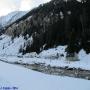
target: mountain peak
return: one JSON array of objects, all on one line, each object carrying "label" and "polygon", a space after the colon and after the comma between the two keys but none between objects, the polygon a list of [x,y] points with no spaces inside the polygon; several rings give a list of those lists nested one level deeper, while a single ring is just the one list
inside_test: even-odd
[{"label": "mountain peak", "polygon": [[27,13],[26,11],[15,11],[13,12],[12,12],[5,16],[1,16],[0,19],[0,24],[3,28],[4,27],[12,23]]}]

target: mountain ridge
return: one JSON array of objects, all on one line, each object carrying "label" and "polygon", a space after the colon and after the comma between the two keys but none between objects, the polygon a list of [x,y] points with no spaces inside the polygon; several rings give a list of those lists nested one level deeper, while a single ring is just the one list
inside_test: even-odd
[{"label": "mountain ridge", "polygon": [[5,16],[1,16],[0,19],[0,24],[3,28],[4,27],[12,23],[27,13],[26,11],[15,11],[13,12],[12,12]]}]

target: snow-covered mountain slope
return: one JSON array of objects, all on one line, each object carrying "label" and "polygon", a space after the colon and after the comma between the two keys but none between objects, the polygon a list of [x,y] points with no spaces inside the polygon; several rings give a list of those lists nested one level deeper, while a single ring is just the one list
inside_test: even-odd
[{"label": "snow-covered mountain slope", "polygon": [[19,49],[22,44],[23,46],[24,41],[23,37],[15,38],[13,41],[11,37],[5,35],[1,35],[3,36],[0,36],[0,55],[18,55]]},{"label": "snow-covered mountain slope", "polygon": [[[83,32],[82,25],[84,24],[81,19],[81,16],[83,20],[84,14],[83,15],[84,10],[83,7],[80,7],[85,5],[83,4],[86,4],[88,5],[88,9],[86,6],[86,10],[88,10],[90,2],[82,4],[84,3],[77,2],[77,0],[69,0],[71,1],[67,3],[62,0],[61,0],[57,1],[58,0],[52,0],[52,1],[32,10],[24,16],[6,28],[5,34],[10,35],[13,39],[14,37],[14,42],[12,41],[10,37],[6,36],[0,41],[0,55],[18,55],[19,50],[22,45],[22,47],[21,52],[24,54],[34,52],[36,52],[41,54],[40,56],[42,59],[44,56],[45,60],[47,58],[51,59],[56,58],[58,58],[60,52],[62,54],[59,56],[64,57],[60,59],[65,60],[65,59],[70,60],[75,60],[81,59],[77,57],[80,55],[78,53],[83,49],[86,53],[90,53],[90,47],[89,49],[90,43],[89,41],[90,37],[90,36],[88,32],[90,32],[90,29],[86,29],[86,33]],[[53,48],[58,50],[55,50],[55,53],[52,49],[50,52],[50,48],[51,48],[62,45],[63,45],[64,49],[63,48],[64,52],[62,53],[61,47],[59,50],[55,48]],[[23,36],[25,38],[28,39],[31,37],[32,37],[33,41],[32,43],[26,40],[24,44],[24,42]],[[44,54],[43,51],[45,49],[49,49],[49,54],[46,50]],[[88,19],[90,18],[89,11],[87,11]],[[87,59],[87,56],[90,57],[90,55],[85,54]],[[65,45],[69,48],[65,48],[64,46]],[[23,38],[18,36],[21,36],[22,34]],[[61,5],[62,5],[62,7],[58,7]],[[65,16],[64,12],[65,13],[67,14]],[[84,28],[88,28],[90,27],[86,27]],[[85,34],[85,38],[83,35]],[[62,1],[64,2],[62,3],[61,1]],[[82,12],[79,11],[82,10]],[[74,31],[71,30],[75,29],[74,30]],[[28,38],[27,38],[27,34],[28,36]],[[40,53],[42,50],[42,53]],[[82,61],[83,58],[81,58]],[[78,7],[75,6],[77,5]],[[76,7],[71,7],[74,6]],[[51,13],[46,13],[49,12]],[[90,24],[89,22],[88,25]],[[2,35],[1,38],[3,37]],[[76,23],[75,21],[76,19]],[[66,53],[65,51],[66,49]],[[84,56],[80,56],[82,57]],[[64,18],[63,16],[64,15]],[[11,43],[12,42],[14,43]],[[54,53],[51,53],[52,52]]]},{"label": "snow-covered mountain slope", "polygon": [[0,17],[0,25],[4,27],[5,26],[10,24],[18,19],[27,13],[28,12],[22,11],[16,11],[12,12],[5,16]]}]

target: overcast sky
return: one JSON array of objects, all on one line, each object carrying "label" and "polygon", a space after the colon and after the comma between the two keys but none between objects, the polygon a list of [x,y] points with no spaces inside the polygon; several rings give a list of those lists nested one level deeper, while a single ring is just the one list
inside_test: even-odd
[{"label": "overcast sky", "polygon": [[13,11],[18,11],[16,10],[25,11],[32,9],[32,8],[37,6],[42,3],[44,3],[49,1],[51,0],[0,0],[0,16],[5,15]]}]

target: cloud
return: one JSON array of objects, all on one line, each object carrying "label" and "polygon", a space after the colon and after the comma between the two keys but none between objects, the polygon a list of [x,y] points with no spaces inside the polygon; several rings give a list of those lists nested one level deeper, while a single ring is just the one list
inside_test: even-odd
[{"label": "cloud", "polygon": [[26,10],[30,10],[35,7],[36,7],[41,4],[47,2],[51,0],[23,0],[21,1],[20,10],[25,11]]},{"label": "cloud", "polygon": [[20,10],[24,10],[23,11],[31,9],[32,0],[23,0],[21,1]]},{"label": "cloud", "polygon": [[0,0],[0,16],[3,15],[5,15],[12,11],[18,10],[18,9],[20,5],[20,0]]}]

